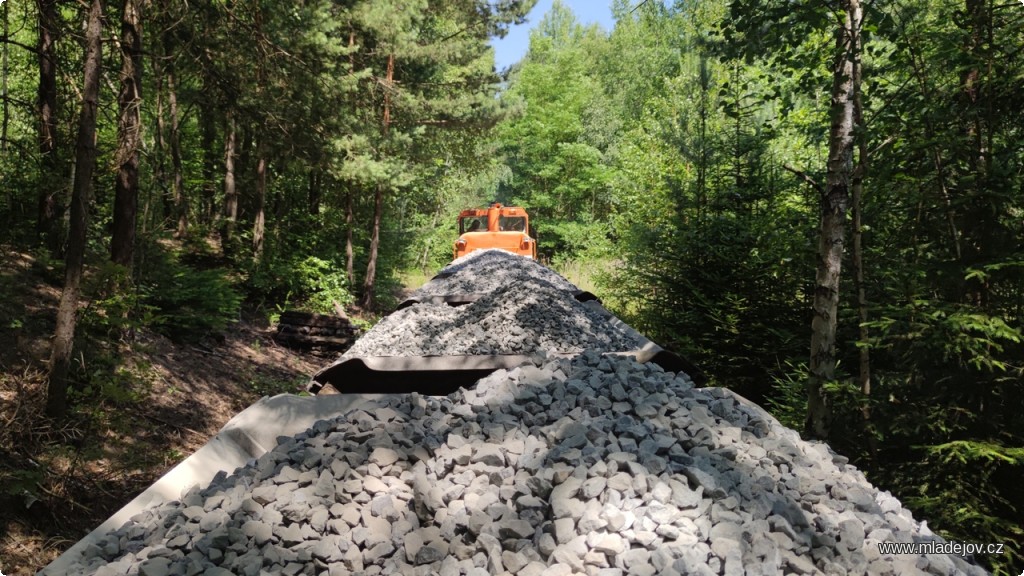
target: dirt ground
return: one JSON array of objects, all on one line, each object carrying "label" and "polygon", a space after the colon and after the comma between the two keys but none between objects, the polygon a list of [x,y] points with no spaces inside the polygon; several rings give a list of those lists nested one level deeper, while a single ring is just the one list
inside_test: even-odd
[{"label": "dirt ground", "polygon": [[36,572],[212,437],[229,419],[264,395],[302,391],[312,374],[331,359],[298,353],[273,343],[271,328],[253,320],[238,322],[221,337],[190,344],[175,343],[158,334],[142,330],[116,341],[89,341],[105,364],[89,366],[96,352],[76,355],[78,373],[98,375],[80,395],[67,419],[57,423],[44,417],[45,370],[61,281],[52,270],[28,256],[0,247],[0,573],[21,576]]}]

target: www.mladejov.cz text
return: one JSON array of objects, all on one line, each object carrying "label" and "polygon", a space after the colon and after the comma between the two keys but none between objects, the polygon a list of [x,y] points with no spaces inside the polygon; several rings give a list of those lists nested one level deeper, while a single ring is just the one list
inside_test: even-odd
[{"label": "www.mladejov.cz text", "polygon": [[878,543],[879,552],[884,555],[889,554],[898,555],[911,554],[915,555],[926,554],[955,554],[961,556],[965,556],[977,554],[1002,554],[1005,548],[1005,544],[989,543],[976,543],[953,541],[940,542],[936,541],[929,541],[925,542],[882,542]]}]

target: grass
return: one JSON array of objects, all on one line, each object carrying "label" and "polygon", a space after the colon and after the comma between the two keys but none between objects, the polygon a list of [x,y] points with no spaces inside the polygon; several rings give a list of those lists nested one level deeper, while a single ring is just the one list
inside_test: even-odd
[{"label": "grass", "polygon": [[411,291],[420,287],[429,281],[433,277],[434,272],[429,273],[419,268],[413,268],[401,271],[398,276],[401,284],[407,291]]},{"label": "grass", "polygon": [[597,259],[595,260],[575,260],[557,261],[550,266],[560,274],[582,290],[591,292],[600,297],[601,284],[599,278],[614,270],[614,261],[610,259]]}]

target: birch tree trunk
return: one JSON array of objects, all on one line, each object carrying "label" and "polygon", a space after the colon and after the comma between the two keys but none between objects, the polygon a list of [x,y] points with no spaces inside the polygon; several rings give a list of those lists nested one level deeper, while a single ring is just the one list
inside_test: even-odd
[{"label": "birch tree trunk", "polygon": [[113,226],[111,244],[111,258],[113,262],[130,268],[133,263],[139,190],[139,149],[141,142],[141,119],[143,62],[142,57],[142,27],[141,0],[125,0],[121,26],[121,49],[122,59],[120,92],[118,97],[119,111],[118,131],[119,145],[115,155],[115,164],[118,170],[115,183],[115,201],[113,213]]},{"label": "birch tree trunk", "polygon": [[832,418],[830,402],[824,385],[834,379],[836,364],[836,336],[840,278],[846,228],[846,219],[853,173],[854,139],[855,68],[859,61],[857,50],[862,17],[860,0],[844,0],[845,22],[837,32],[836,57],[833,68],[833,83],[831,99],[829,149],[825,190],[821,200],[818,259],[813,302],[812,332],[808,382],[808,407],[805,433],[811,438],[828,439]]},{"label": "birch tree trunk", "polygon": [[66,260],[65,282],[58,309],[51,353],[47,395],[47,414],[53,417],[61,417],[66,413],[68,377],[73,348],[84,259],[88,218],[88,205],[93,191],[92,180],[97,155],[96,140],[96,128],[102,56],[102,6],[100,0],[92,0],[89,8],[85,32],[86,48],[84,67],[83,97],[76,143],[76,161],[71,203],[69,238]]},{"label": "birch tree trunk", "polygon": [[264,145],[261,140],[257,145],[256,190],[256,204],[253,231],[253,256],[257,260],[261,257],[264,245],[265,225],[266,174],[266,155],[264,149]]},{"label": "birch tree trunk", "polygon": [[346,240],[345,244],[346,264],[346,275],[349,287],[355,286],[354,275],[354,258],[353,235],[354,214],[353,199],[353,193],[350,187],[346,194]]},{"label": "birch tree trunk", "polygon": [[858,159],[852,182],[853,246],[853,254],[852,263],[854,275],[854,285],[857,295],[859,335],[858,362],[858,378],[857,382],[862,394],[862,403],[861,408],[864,424],[867,429],[869,445],[874,453],[875,444],[872,432],[870,396],[872,384],[869,341],[870,335],[868,326],[869,314],[864,282],[865,278],[863,254],[863,220],[862,216],[863,184],[870,161],[867,148],[867,136],[864,132],[863,110],[861,88],[861,38],[859,32],[854,39],[855,56],[854,67],[854,118],[855,126],[861,128],[856,135],[856,144]]},{"label": "birch tree trunk", "polygon": [[374,205],[374,211],[366,275],[364,279],[361,306],[368,311],[374,307],[374,298],[376,267],[379,250],[381,220],[382,220],[384,185],[379,183],[375,188]]}]

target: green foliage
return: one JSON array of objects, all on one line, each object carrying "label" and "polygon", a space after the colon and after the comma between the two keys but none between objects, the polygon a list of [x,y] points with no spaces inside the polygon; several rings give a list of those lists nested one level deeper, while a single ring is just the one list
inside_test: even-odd
[{"label": "green foliage", "polygon": [[153,284],[147,288],[148,300],[157,311],[157,328],[173,337],[185,339],[198,339],[210,333],[220,331],[238,320],[241,296],[222,270],[191,270],[184,266],[163,271],[153,279]]},{"label": "green foliage", "polygon": [[543,234],[543,244],[539,250],[551,259],[552,263],[557,267],[562,263],[573,260],[582,261],[593,261],[606,258],[614,251],[610,238],[610,226],[605,222],[592,222],[568,221],[566,222],[555,222],[545,227],[539,234]]},{"label": "green foliage", "polygon": [[85,289],[89,302],[82,315],[81,324],[95,337],[118,338],[142,327],[150,327],[173,338],[183,340],[196,340],[223,330],[238,319],[242,298],[224,269],[197,269],[182,262],[182,257],[156,244],[150,244],[145,251],[145,267],[134,279],[127,268],[108,262],[102,262],[89,279]]},{"label": "green foliage", "polygon": [[217,268],[197,269],[182,263],[179,255],[156,244],[148,245],[145,257],[146,267],[139,273],[138,288],[143,306],[140,308],[154,328],[170,337],[181,340],[196,340],[223,330],[231,324],[238,321],[242,297],[225,270]]},{"label": "green foliage", "polygon": [[1003,358],[1007,346],[1021,343],[1021,329],[1010,325],[1002,318],[979,312],[973,306],[917,298],[910,307],[886,307],[882,312],[884,316],[867,324],[877,331],[877,344],[908,358],[927,356],[941,359],[941,365],[958,369],[971,369],[981,372],[1005,372],[1014,370]]},{"label": "green foliage", "polygon": [[46,475],[45,470],[39,466],[30,468],[16,468],[12,470],[0,470],[0,502],[17,501],[17,505],[29,508],[40,499],[40,491],[39,487]]},{"label": "green foliage", "polygon": [[311,256],[300,263],[296,270],[300,284],[309,287],[308,305],[313,312],[328,313],[333,311],[334,302],[344,307],[352,303],[353,298],[348,289],[344,271],[340,265]]},{"label": "green foliage", "polygon": [[1002,557],[985,557],[981,559],[995,564],[994,574],[1017,574],[1016,570],[1006,568],[1023,560],[1018,542],[1024,537],[1024,530],[1016,518],[1020,509],[1019,501],[1006,497],[1007,490],[1018,482],[1024,467],[1024,451],[1020,438],[1006,437],[1013,442],[1015,446],[1008,446],[1001,441],[956,441],[930,446],[915,447],[919,461],[907,461],[884,475],[885,480],[893,480],[905,486],[904,503],[958,540],[964,541],[997,542],[1007,544]]},{"label": "green foliage", "polygon": [[807,398],[806,383],[807,367],[806,363],[795,363],[790,360],[785,360],[785,370],[773,377],[772,392],[765,405],[770,409],[771,414],[785,426],[798,431],[803,428],[806,417]]},{"label": "green foliage", "polygon": [[247,285],[251,294],[262,300],[277,301],[282,309],[296,302],[313,312],[334,314],[334,301],[344,307],[350,305],[354,299],[349,289],[345,273],[344,264],[319,258],[315,256],[298,257],[290,258],[265,258],[258,262],[250,273]]},{"label": "green foliage", "polygon": [[[698,364],[713,384],[727,385],[768,406],[788,426],[802,428],[819,194],[803,177],[822,183],[829,127],[828,98],[838,13],[832,5],[804,1],[613,2],[614,30],[584,26],[558,1],[532,33],[528,53],[500,86],[487,41],[526,15],[534,2],[326,1],[280,4],[242,0],[190,8],[166,3],[146,12],[146,51],[155,57],[143,88],[146,143],[141,169],[140,230],[168,230],[175,218],[166,71],[176,65],[181,172],[191,225],[182,238],[157,244],[144,239],[133,271],[101,264],[88,277],[83,323],[95,343],[149,325],[178,338],[200,337],[237,319],[240,289],[266,311],[296,304],[322,313],[352,303],[368,267],[375,191],[384,191],[376,281],[372,289],[382,309],[393,305],[401,269],[428,276],[450,260],[457,211],[494,200],[525,205],[539,231],[541,252],[562,271],[585,269],[605,303],[651,338]],[[1013,543],[1010,556],[984,559],[998,573],[1020,573],[1024,538],[1014,523],[1024,506],[1019,430],[1024,426],[1024,257],[1024,109],[1019,104],[1023,21],[1018,12],[996,4],[912,1],[865,4],[863,101],[867,150],[863,208],[868,337],[862,339],[849,262],[844,262],[837,344],[841,372],[826,386],[834,411],[832,444],[946,535]],[[39,58],[12,45],[7,71],[10,118],[0,161],[0,241],[32,246],[41,175],[35,102]],[[240,213],[233,236],[218,243],[210,231],[222,228],[224,163],[229,126],[236,126],[234,161]],[[68,174],[72,159],[76,90],[72,82],[59,82],[57,174]],[[112,214],[109,174],[99,173],[89,243],[91,262],[103,261]],[[73,78],[82,54],[72,27],[80,15],[66,6],[59,23],[58,65]],[[128,374],[102,376],[85,368],[80,379],[111,403],[131,401],[135,385]],[[98,148],[112,151],[116,132],[113,93],[102,93]],[[871,352],[872,395],[865,399],[853,382],[860,348]],[[12,22],[32,22],[35,5],[6,2]],[[60,259],[38,261],[54,287],[62,282]],[[255,197],[257,159],[267,160],[267,194]],[[263,252],[254,259],[253,241],[257,213],[265,217]],[[33,47],[35,27],[16,26],[12,40]],[[355,279],[347,279],[345,241],[351,233]],[[272,393],[279,385],[254,377],[253,389]],[[22,312],[13,310],[9,326],[21,331]],[[58,198],[66,197],[65,182],[51,183]]]},{"label": "green foliage", "polygon": [[500,124],[497,131],[506,163],[513,177],[500,183],[497,195],[508,203],[526,206],[542,232],[541,250],[547,255],[558,254],[568,258],[581,244],[572,236],[574,226],[606,220],[611,206],[610,184],[615,170],[606,159],[620,121],[614,109],[609,107],[601,86],[594,77],[597,63],[593,56],[605,49],[606,38],[599,29],[582,27],[567,7],[557,2],[531,35],[529,52],[512,77],[509,88],[501,97],[509,103],[528,102],[525,112]]},{"label": "green foliage", "polygon": [[89,373],[85,376],[86,384],[78,391],[71,393],[93,401],[108,402],[116,406],[133,406],[148,397],[148,383],[139,379],[134,373],[122,367],[111,370],[112,367],[101,362],[92,365]]},{"label": "green foliage", "polygon": [[157,308],[146,300],[145,295],[133,280],[130,271],[125,267],[109,262],[103,262],[94,273],[85,289],[86,293],[91,295],[88,306],[84,311],[80,320],[83,327],[108,337],[116,337],[143,326],[151,326],[157,324]]}]

